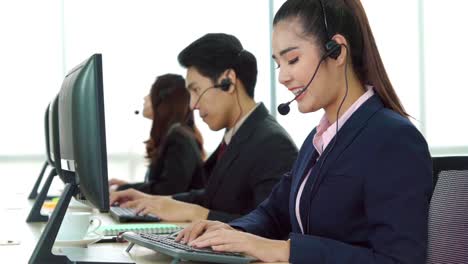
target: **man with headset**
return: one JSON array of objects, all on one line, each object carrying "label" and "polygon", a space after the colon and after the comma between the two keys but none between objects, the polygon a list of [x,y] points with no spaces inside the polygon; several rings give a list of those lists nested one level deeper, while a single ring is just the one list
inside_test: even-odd
[{"label": "man with headset", "polygon": [[201,117],[214,132],[225,128],[226,132],[220,145],[205,163],[206,184],[204,189],[176,194],[171,197],[151,196],[132,190],[117,192],[111,195],[111,203],[119,202],[121,206],[134,208],[142,214],[153,214],[166,221],[191,221],[207,219],[226,222],[248,213],[263,201],[269,194],[282,175],[290,170],[297,155],[297,148],[287,133],[268,112],[263,103],[256,103],[253,98],[257,75],[257,65],[255,56],[244,49],[238,39],[231,35],[218,33],[205,35],[192,43],[179,54],[178,59],[181,65],[187,69],[186,83],[191,97],[190,105],[193,110],[198,110]]}]

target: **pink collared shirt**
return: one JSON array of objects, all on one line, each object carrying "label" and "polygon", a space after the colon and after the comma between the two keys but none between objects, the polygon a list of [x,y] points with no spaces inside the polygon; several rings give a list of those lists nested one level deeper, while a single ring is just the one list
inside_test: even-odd
[{"label": "pink collared shirt", "polygon": [[[333,138],[336,134],[336,122],[331,125],[324,114],[317,128],[313,140],[313,144],[320,156]],[[366,86],[367,90],[360,98],[353,103],[350,107],[338,120],[338,129],[339,131],[344,124],[360,106],[370,98],[374,93],[372,86]],[[305,184],[307,180],[310,175],[312,169],[310,169],[307,175],[302,182],[297,195],[295,205],[295,214],[301,230],[304,235],[304,231],[300,215],[300,209],[299,211],[300,202],[300,198],[302,194]]]}]

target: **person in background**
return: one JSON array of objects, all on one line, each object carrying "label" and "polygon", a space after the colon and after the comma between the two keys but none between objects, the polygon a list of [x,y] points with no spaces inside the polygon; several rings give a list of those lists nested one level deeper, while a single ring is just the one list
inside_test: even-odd
[{"label": "person in background", "polygon": [[157,78],[151,88],[149,95],[144,97],[143,117],[153,120],[149,139],[145,142],[146,146],[146,157],[149,163],[144,182],[132,183],[117,179],[111,179],[108,185],[117,187],[117,191],[128,189],[134,189],[148,194],[167,195],[188,191],[192,189],[199,189],[204,187],[203,163],[204,159],[203,138],[194,123],[193,112],[189,108],[190,97],[185,87],[185,81],[182,76],[174,74],[165,74]]},{"label": "person in background", "polygon": [[151,196],[132,190],[112,193],[110,203],[118,202],[125,207],[131,207],[144,214],[153,214],[166,221],[192,221],[204,219],[216,220],[226,222],[246,214],[255,208],[268,196],[283,174],[290,170],[297,155],[297,148],[287,133],[268,112],[263,103],[255,103],[254,96],[257,74],[257,65],[255,56],[243,48],[239,40],[230,34],[214,33],[203,36],[186,47],[178,56],[180,64],[187,69],[186,86],[190,94],[191,108],[198,111],[201,118],[213,131],[226,130],[220,145],[205,163],[204,168],[208,180],[204,189],[176,194],[171,197]]},{"label": "person in background", "polygon": [[[364,10],[359,0],[287,0],[276,13],[273,23],[274,27],[272,37],[273,57],[279,68],[279,81],[295,95],[300,113],[308,113],[323,109],[325,113],[319,124],[311,132],[302,145],[298,158],[289,174],[283,177],[266,201],[249,214],[227,224],[213,221],[197,221],[182,231],[175,240],[200,248],[210,247],[218,251],[239,252],[256,257],[259,261],[274,262],[343,264],[425,264],[428,239],[428,219],[429,203],[432,190],[432,165],[427,143],[421,134],[410,121],[387,75]],[[283,104],[280,109],[283,113],[287,112]],[[302,122],[307,124],[307,119],[304,115]]]}]

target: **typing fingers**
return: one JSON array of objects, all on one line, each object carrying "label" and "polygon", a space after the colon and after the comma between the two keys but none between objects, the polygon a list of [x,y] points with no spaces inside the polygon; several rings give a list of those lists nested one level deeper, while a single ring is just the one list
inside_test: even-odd
[{"label": "typing fingers", "polygon": [[128,189],[130,190],[126,190],[113,192],[110,194],[110,205],[112,205],[116,203],[122,204],[123,203],[134,200],[132,189]]},{"label": "typing fingers", "polygon": [[189,243],[197,238],[205,232],[208,224],[206,221],[200,221],[199,223],[194,226],[191,230],[191,231],[186,238],[185,242],[183,243]]},{"label": "typing fingers", "polygon": [[153,215],[158,217],[162,219],[163,220],[164,220],[154,209],[154,208],[148,205],[144,204],[141,207],[140,214],[143,215]]},{"label": "typing fingers", "polygon": [[180,231],[175,240],[179,242],[179,241],[184,244],[186,244],[189,240],[190,235],[193,229],[194,228],[199,225],[201,221],[200,221],[193,223],[186,227],[181,231]]},{"label": "typing fingers", "polygon": [[218,229],[217,231],[207,232],[206,232],[202,235],[195,239],[190,242],[189,243],[190,246],[199,246],[197,245],[203,242],[209,241],[209,240],[214,238],[220,236],[220,233]]},{"label": "typing fingers", "polygon": [[241,252],[246,252],[249,246],[249,240],[247,236],[241,232],[231,230],[227,230],[223,229],[225,230],[220,230],[208,233],[205,233],[208,235],[202,240],[198,241],[192,244],[193,247],[202,248],[206,247],[210,247],[216,251]]},{"label": "typing fingers", "polygon": [[181,243],[182,243],[186,244],[185,243],[183,239],[185,238],[186,233],[190,233],[190,231],[192,226],[190,225],[178,232],[177,237],[176,235],[175,241],[177,242],[181,241]]},{"label": "typing fingers", "polygon": [[121,192],[112,192],[110,195],[110,201],[109,199],[110,205],[114,205],[115,203],[120,202],[121,198]]},{"label": "typing fingers", "polygon": [[122,203],[119,205],[123,208],[134,208],[138,213],[138,208],[140,204],[140,201],[136,200],[132,201],[127,201],[123,203]]},{"label": "typing fingers", "polygon": [[200,237],[200,240],[192,242],[192,247],[202,248],[207,247],[211,247],[215,250],[222,251],[242,251],[241,246],[246,243],[241,242],[245,239],[243,239],[238,237],[237,231],[223,230],[220,230],[208,233],[205,233],[204,237]]}]

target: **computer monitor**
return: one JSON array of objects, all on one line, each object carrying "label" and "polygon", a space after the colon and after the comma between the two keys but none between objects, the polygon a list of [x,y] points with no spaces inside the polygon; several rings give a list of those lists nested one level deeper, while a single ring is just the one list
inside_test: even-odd
[{"label": "computer monitor", "polygon": [[103,212],[109,212],[109,199],[105,124],[102,69],[102,58],[100,54],[95,54],[69,72],[64,81],[59,96],[59,125],[61,164],[63,176],[67,178],[74,177],[80,189],[77,199],[86,199],[89,203]]},{"label": "computer monitor", "polygon": [[[109,198],[105,128],[102,68],[102,54],[95,54],[88,59],[70,71],[64,79],[58,98],[58,105],[57,109],[59,133],[59,147],[60,159],[55,156],[55,163],[61,164],[60,177],[65,183],[65,187],[61,197],[32,254],[29,263],[69,263],[73,262],[65,255],[54,255],[51,251],[72,195],[81,200],[85,198],[90,204],[103,212],[109,212]],[[78,248],[67,251],[74,255],[73,263],[90,263],[90,261],[80,260],[77,252],[81,252]],[[86,259],[86,253],[82,256]]]}]

